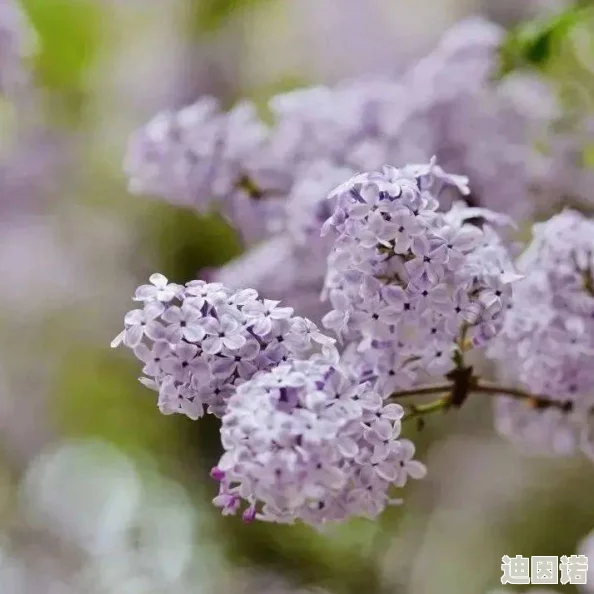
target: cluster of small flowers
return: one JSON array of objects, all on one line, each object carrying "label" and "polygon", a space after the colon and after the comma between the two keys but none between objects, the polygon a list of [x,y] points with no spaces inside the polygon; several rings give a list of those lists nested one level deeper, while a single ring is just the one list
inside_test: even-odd
[{"label": "cluster of small flowers", "polygon": [[[337,204],[334,213],[325,224],[322,232],[334,235],[334,246],[329,258],[325,290],[333,308],[323,319],[323,325],[350,343],[349,361],[377,379],[376,387],[384,397],[397,388],[412,385],[421,371],[438,376],[446,374],[455,367],[454,355],[457,349],[484,345],[500,331],[511,297],[512,283],[519,278],[494,226],[508,222],[506,218],[484,209],[466,207],[458,203],[447,215],[437,211],[439,193],[452,185],[466,193],[465,178],[446,174],[433,162],[428,165],[398,169],[386,166],[379,172],[359,174],[337,188],[330,196]],[[482,222],[482,229],[472,223],[472,219]]]},{"label": "cluster of small flowers", "polygon": [[576,211],[566,210],[544,223],[535,224],[533,241],[518,261],[518,268],[525,276],[516,286],[513,306],[509,310],[501,333],[488,352],[489,356],[501,363],[502,372],[522,384],[533,393],[543,393],[566,406],[536,411],[525,403],[501,397],[496,400],[496,424],[501,433],[509,437],[557,454],[572,454],[580,448],[590,457],[594,457],[594,426],[592,422],[594,369],[591,364],[594,348],[594,223]]},{"label": "cluster of small flowers", "polygon": [[[162,112],[132,138],[126,164],[132,191],[153,194],[203,210],[214,201],[229,202],[246,197],[254,209],[270,199],[282,198],[275,218],[292,225],[294,214],[302,208],[285,207],[283,202],[309,202],[301,184],[317,187],[316,195],[327,193],[345,173],[377,168],[386,163],[421,161],[435,154],[447,169],[469,172],[474,182],[473,199],[485,207],[527,215],[527,198],[536,173],[530,162],[540,162],[533,145],[557,114],[554,96],[541,80],[516,75],[496,84],[490,77],[497,68],[498,50],[505,33],[500,27],[476,17],[461,22],[447,32],[434,52],[423,58],[401,76],[347,81],[333,87],[316,87],[301,89],[273,97],[268,106],[275,124],[269,128],[259,118],[253,105],[245,100],[227,113],[220,112],[214,99],[206,97],[179,112]],[[241,228],[253,223],[253,218],[237,217],[235,223]],[[535,97],[540,109],[533,109]]]},{"label": "cluster of small flowers", "polygon": [[[259,165],[248,174],[266,189],[271,169],[277,172],[276,196],[285,193],[286,201],[277,201],[267,213],[273,224],[269,226],[271,233],[281,228],[285,232],[270,239],[271,248],[249,252],[219,272],[216,278],[237,287],[249,283],[276,298],[287,297],[316,321],[323,315],[315,301],[325,273],[318,265],[309,270],[307,285],[289,270],[298,271],[311,264],[311,254],[328,253],[331,245],[319,237],[318,231],[330,208],[313,196],[322,196],[343,179],[360,171],[376,169],[387,163],[422,161],[435,154],[446,171],[464,171],[473,181],[469,202],[513,215],[518,220],[529,218],[536,209],[549,211],[563,194],[575,195],[577,201],[585,202],[587,174],[569,162],[574,157],[566,151],[550,151],[545,155],[535,149],[536,144],[556,146],[558,140],[550,138],[549,127],[557,116],[556,104],[551,91],[542,80],[517,74],[495,83],[489,79],[496,66],[501,31],[492,24],[473,19],[460,24],[447,34],[434,52],[416,64],[400,78],[374,81],[351,81],[330,89],[301,90],[273,99],[277,124],[271,132],[276,160],[264,151],[254,162]],[[440,197],[441,209],[446,209],[462,195],[452,191]],[[281,262],[269,256],[280,248],[286,256]],[[255,280],[251,277],[254,268],[262,272]],[[571,170],[571,176],[558,173]],[[281,149],[284,142],[292,148]]]},{"label": "cluster of small flowers", "polygon": [[212,475],[222,483],[215,502],[226,514],[238,512],[244,499],[249,504],[243,518],[293,523],[297,518],[312,524],[343,520],[354,515],[376,517],[387,505],[400,502],[389,495],[392,488],[405,486],[408,477],[423,478],[426,468],[413,459],[415,448],[409,440],[399,440],[402,406],[388,403],[370,388],[367,380],[348,374],[340,367],[333,339],[323,335],[309,319],[293,316],[293,308],[282,308],[277,301],[260,300],[255,290],[230,291],[220,284],[192,281],[184,286],[169,283],[163,275],[153,274],[148,285],[139,286],[134,298],[144,306],[125,315],[125,330],[111,343],[114,347],[124,342],[144,364],[142,384],[159,391],[159,408],[164,414],[181,413],[195,420],[207,411],[222,418],[222,444],[226,451]]},{"label": "cluster of small flowers", "polygon": [[222,482],[215,503],[227,514],[237,513],[244,499],[249,505],[242,515],[246,521],[257,519],[291,524],[297,519],[313,525],[341,521],[354,516],[377,517],[388,505],[402,503],[389,495],[393,487],[403,487],[409,477],[419,479],[425,475],[425,467],[413,458],[415,447],[409,440],[399,439],[403,409],[399,404],[385,404],[383,398],[355,377],[350,377],[337,366],[315,358],[305,361],[290,361],[241,385],[229,400],[221,431],[222,443],[226,451],[212,475]]},{"label": "cluster of small flowers", "polygon": [[241,102],[228,112],[221,111],[217,101],[211,97],[203,97],[194,104],[177,111],[165,111],[158,114],[143,128],[139,130],[132,136],[124,166],[129,179],[129,190],[134,193],[161,196],[175,204],[190,206],[201,212],[207,212],[215,202],[221,204],[226,215],[233,213],[238,198],[246,198],[241,184],[243,163],[263,144],[267,136],[267,128],[258,118],[254,105],[247,101]]},{"label": "cluster of small flowers", "polygon": [[[361,171],[377,169],[387,163],[422,162],[435,154],[445,170],[467,172],[473,180],[472,203],[521,216],[529,215],[533,206],[528,199],[532,185],[541,186],[547,168],[533,147],[555,112],[550,92],[540,83],[519,77],[498,83],[489,80],[496,67],[503,31],[491,23],[476,18],[461,22],[446,34],[436,50],[399,77],[347,81],[332,87],[305,88],[273,97],[268,105],[275,125],[266,127],[257,116],[255,108],[244,102],[226,114],[218,111],[209,97],[179,112],[162,114],[133,137],[126,163],[133,191],[152,193],[202,210],[215,201],[233,222],[248,244],[266,238],[270,245],[250,251],[212,278],[234,288],[253,287],[272,298],[287,299],[312,319],[319,319],[322,313],[316,298],[323,284],[324,266],[312,265],[306,284],[299,278],[301,270],[328,253],[332,245],[319,237],[319,228],[331,212],[320,198],[345,179]],[[528,93],[532,98],[536,84],[539,104],[549,106],[535,111],[532,101],[517,100]],[[462,196],[453,193],[441,197],[443,209]],[[282,259],[273,256],[282,251]]]},{"label": "cluster of small flowers", "polygon": [[330,361],[337,358],[333,339],[322,334],[313,323],[304,318],[293,315],[293,308],[279,307],[279,302],[259,299],[256,290],[231,291],[220,284],[192,281],[183,286],[169,283],[161,273],[150,276],[151,283],[137,288],[134,300],[144,303],[142,309],[131,310],[125,317],[125,329],[111,344],[115,347],[122,343],[133,349],[136,356],[144,363],[142,383],[159,392],[159,409],[165,414],[182,413],[193,419],[201,417],[206,406],[208,412],[222,417],[226,409],[226,403],[236,386],[250,379],[258,371],[270,369],[288,358],[305,358],[320,350]]}]

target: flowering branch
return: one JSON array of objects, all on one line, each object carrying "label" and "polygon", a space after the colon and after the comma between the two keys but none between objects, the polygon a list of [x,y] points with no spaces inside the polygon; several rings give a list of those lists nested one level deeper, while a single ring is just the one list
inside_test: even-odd
[{"label": "flowering branch", "polygon": [[396,392],[392,393],[389,398],[392,399],[396,399],[414,396],[430,395],[445,392],[449,393],[452,389],[452,383],[446,384],[433,384]]},{"label": "flowering branch", "polygon": [[[421,429],[427,415],[463,406],[471,394],[501,395],[522,401],[535,411],[549,408],[567,414],[579,407],[572,400],[533,393],[545,381],[553,395],[574,394],[580,409],[593,380],[590,369],[594,323],[591,224],[570,211],[534,228],[535,239],[522,258],[522,274],[516,272],[511,256],[496,228],[508,222],[490,211],[454,205],[448,212],[438,212],[440,188],[451,186],[465,195],[466,178],[448,175],[432,160],[428,165],[392,167],[356,175],[329,194],[333,206],[328,209],[313,205],[316,220],[305,226],[333,239],[323,288],[332,308],[322,319],[323,325],[348,343],[341,359],[333,338],[325,335],[312,321],[271,299],[261,299],[255,289],[232,290],[220,283],[192,281],[183,286],[170,283],[158,273],[136,291],[134,299],[144,306],[125,315],[124,330],[113,344],[125,343],[144,364],[142,382],[157,391],[159,408],[164,414],[181,413],[195,420],[209,412],[221,417],[221,442],[225,451],[211,475],[219,482],[219,493],[213,502],[226,514],[242,513],[245,521],[262,520],[289,523],[299,520],[314,525],[361,516],[372,517],[401,500],[392,498],[389,490],[425,476],[427,468],[414,458],[415,444],[401,436],[401,420],[414,419]],[[506,362],[526,391],[484,382],[467,361],[467,352],[488,347],[487,357]],[[589,424],[571,414],[569,430],[587,444]],[[396,387],[418,382],[420,374],[443,378],[443,382],[394,392]],[[254,200],[265,196],[248,175],[236,182]],[[434,394],[433,402],[402,405],[399,398]],[[521,422],[509,432],[519,435],[527,423]],[[535,414],[534,424],[547,420]]]},{"label": "flowering branch", "polygon": [[473,393],[479,393],[497,396],[504,395],[521,400],[525,400],[532,408],[542,410],[549,408],[557,408],[566,413],[573,411],[573,402],[569,400],[565,401],[556,400],[547,395],[535,394],[520,389],[502,386],[481,381],[476,376],[472,375],[472,368],[456,369],[447,376],[452,380],[452,384],[436,384],[393,393],[390,398],[396,400],[400,398],[440,393],[446,392],[446,396],[424,405],[409,405],[404,420],[416,418],[452,407],[459,408],[469,395]]},{"label": "flowering branch", "polygon": [[547,395],[534,394],[518,389],[500,386],[481,382],[473,386],[471,390],[472,392],[496,395],[504,395],[521,400],[526,400],[530,406],[536,409],[557,408],[564,412],[571,412],[573,409],[573,402],[569,400],[566,401],[556,400]]},{"label": "flowering branch", "polygon": [[451,399],[450,394],[446,394],[445,396],[429,403],[422,405],[410,405],[407,407],[407,411],[402,420],[405,421],[413,419],[417,419],[419,429],[422,429],[424,425],[424,416],[443,410],[445,412],[451,405]]}]

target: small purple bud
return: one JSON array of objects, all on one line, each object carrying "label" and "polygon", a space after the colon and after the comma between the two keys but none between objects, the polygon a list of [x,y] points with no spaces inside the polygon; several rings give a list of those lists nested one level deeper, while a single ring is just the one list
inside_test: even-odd
[{"label": "small purple bud", "polygon": [[250,506],[250,507],[246,509],[243,513],[242,518],[245,523],[250,523],[254,521],[256,516],[256,511],[255,506]]},{"label": "small purple bud", "polygon": [[213,467],[210,473],[211,478],[215,480],[220,482],[224,480],[225,476],[225,472],[221,470],[221,469],[217,467]]}]

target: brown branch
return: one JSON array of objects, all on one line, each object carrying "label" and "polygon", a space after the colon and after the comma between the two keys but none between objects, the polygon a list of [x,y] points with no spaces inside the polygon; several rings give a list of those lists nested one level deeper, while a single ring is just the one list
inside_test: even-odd
[{"label": "brown branch", "polygon": [[[573,402],[569,400],[557,400],[548,395],[534,394],[520,389],[484,382],[474,378],[463,385],[456,382],[448,384],[441,384],[429,385],[393,393],[389,399],[396,399],[448,392],[447,403],[449,407],[457,405],[452,399],[452,394],[466,390],[465,394],[459,393],[457,399],[464,401],[464,397],[474,393],[479,394],[486,394],[496,396],[506,396],[521,400],[525,400],[529,406],[541,410],[549,408],[556,408],[566,413],[573,411]],[[422,414],[422,407],[417,407],[418,413]]]}]

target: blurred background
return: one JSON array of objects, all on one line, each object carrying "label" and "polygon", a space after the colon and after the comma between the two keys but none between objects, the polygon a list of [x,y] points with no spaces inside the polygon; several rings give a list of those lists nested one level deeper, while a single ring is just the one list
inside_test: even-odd
[{"label": "blurred background", "polygon": [[[243,524],[239,518],[222,518],[210,502],[217,488],[207,475],[219,453],[216,423],[159,415],[153,394],[137,383],[138,365],[128,353],[109,350],[110,340],[120,331],[134,288],[156,269],[178,283],[197,277],[202,270],[225,263],[242,251],[237,237],[221,220],[128,193],[122,165],[129,135],[161,109],[182,106],[209,92],[228,104],[244,95],[263,102],[273,93],[306,84],[331,83],[353,75],[397,72],[433,47],[443,31],[464,16],[480,13],[507,27],[564,9],[568,3],[519,0],[218,0],[23,0],[22,7],[34,28],[23,37],[31,80],[18,83],[35,90],[0,100],[0,502],[0,594],[168,594],[285,593],[320,590],[342,594],[482,594],[500,587],[501,555],[571,555],[594,526],[594,475],[590,461],[529,458],[494,434],[489,403],[479,402],[414,436],[430,472],[428,478],[406,490],[406,505],[386,512],[380,522],[358,521],[320,533],[309,528]],[[594,61],[594,32],[586,27],[569,53],[583,61],[579,76],[594,76],[588,56]],[[557,76],[575,77],[574,69],[557,64]],[[0,60],[5,51],[0,10]]]}]

